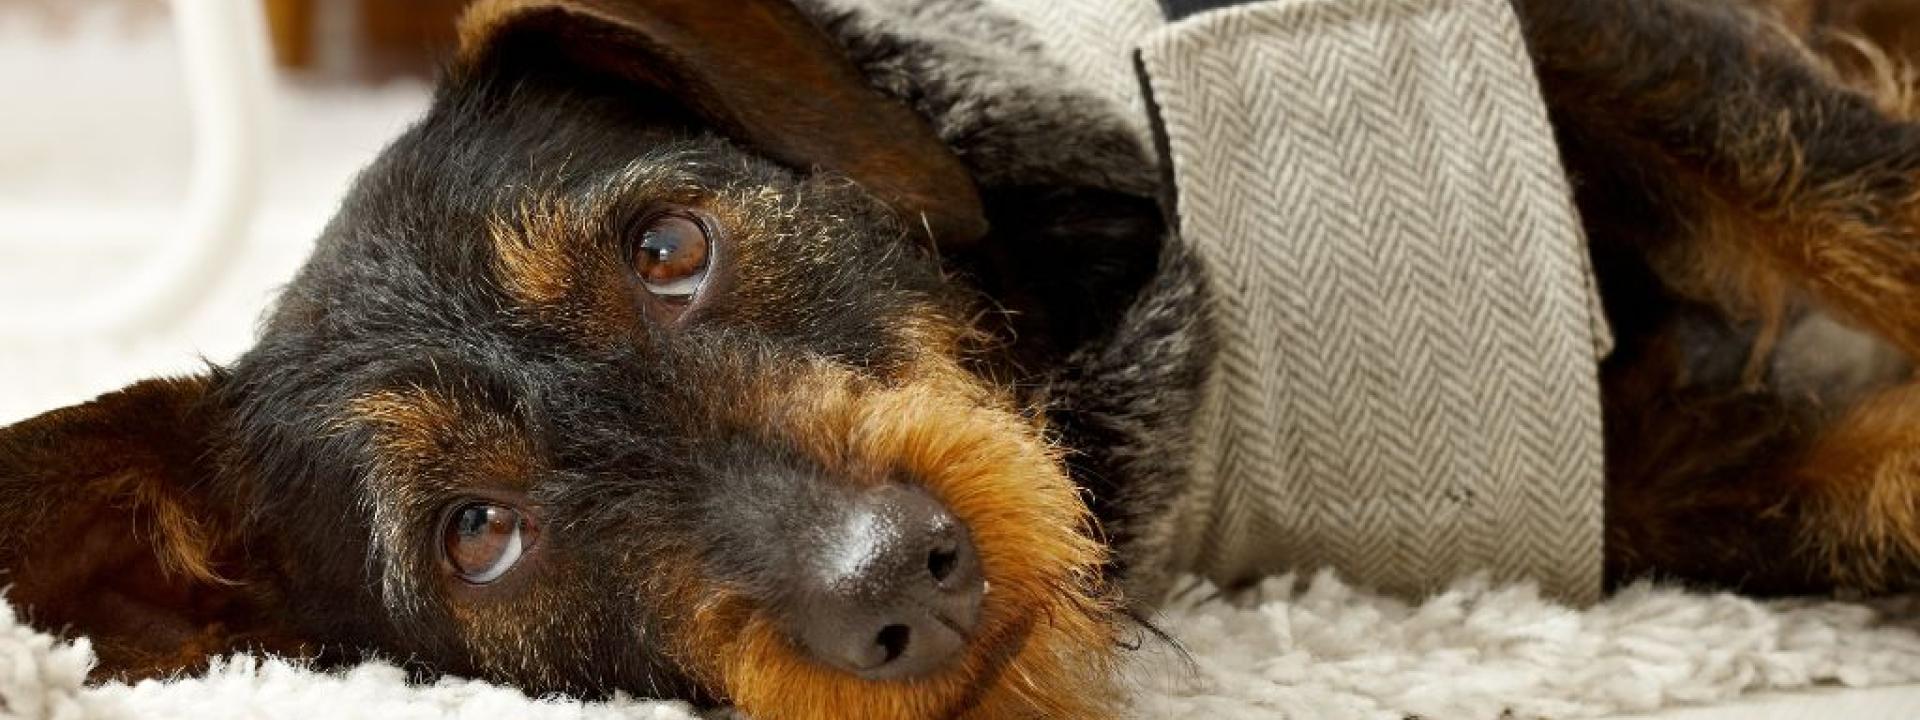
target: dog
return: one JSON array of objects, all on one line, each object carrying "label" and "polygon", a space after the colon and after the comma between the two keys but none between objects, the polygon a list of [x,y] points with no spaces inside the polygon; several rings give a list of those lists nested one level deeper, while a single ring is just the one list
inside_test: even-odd
[{"label": "dog", "polygon": [[[104,676],[145,677],[197,667],[209,656],[252,648],[336,663],[382,654],[419,668],[590,698],[619,692],[733,706],[756,717],[1105,717],[1115,709],[1114,662],[1150,629],[1134,620],[1167,585],[1165,516],[1181,494],[1190,420],[1211,359],[1204,273],[1167,224],[1157,166],[1108,105],[1024,86],[1025,106],[967,103],[986,72],[814,0],[484,0],[462,20],[461,45],[425,116],[363,173],[243,358],[195,377],[152,380],[0,430],[0,560],[11,599],[39,626],[93,637]],[[1607,563],[1612,582],[1657,575],[1763,594],[1911,588],[1920,568],[1920,179],[1920,136],[1902,54],[1920,17],[1897,3],[1866,0],[1515,0],[1590,239],[1618,349],[1602,366],[1608,448]],[[925,19],[988,13],[971,1],[904,3]]]}]

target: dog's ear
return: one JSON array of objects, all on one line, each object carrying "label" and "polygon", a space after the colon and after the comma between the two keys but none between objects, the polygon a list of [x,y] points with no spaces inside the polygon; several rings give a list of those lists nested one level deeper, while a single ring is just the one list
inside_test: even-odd
[{"label": "dog's ear", "polygon": [[665,93],[680,102],[708,124],[770,158],[799,169],[825,168],[847,175],[908,218],[921,220],[941,246],[966,246],[985,234],[987,227],[979,195],[967,170],[920,116],[870,87],[836,44],[786,0],[482,0],[471,7],[460,23],[460,66],[563,62],[571,67]]},{"label": "dog's ear", "polygon": [[245,576],[232,497],[215,484],[210,450],[224,414],[207,401],[213,379],[146,381],[82,405],[55,411],[0,430],[0,579],[9,599],[37,627],[91,637],[101,660],[100,674],[146,676],[194,667],[208,655],[255,645],[285,652],[288,642],[266,622],[267,588]]}]

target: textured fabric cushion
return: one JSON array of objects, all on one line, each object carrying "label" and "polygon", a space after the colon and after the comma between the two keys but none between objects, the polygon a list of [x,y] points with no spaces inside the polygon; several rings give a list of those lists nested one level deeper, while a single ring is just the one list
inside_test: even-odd
[{"label": "textured fabric cushion", "polygon": [[1517,23],[1505,0],[1291,0],[1234,6],[1196,16],[1153,33],[1140,48],[1177,179],[1181,230],[1208,262],[1219,303],[1223,356],[1201,427],[1197,481],[1203,484],[1188,545],[1192,569],[1222,581],[1239,581],[1286,568],[1330,566],[1372,585],[1417,595],[1464,573],[1487,569],[1500,579],[1534,579],[1557,596],[1580,601],[1596,599],[1601,585],[1602,459],[1595,356],[1603,346],[1583,240]]},{"label": "textured fabric cushion", "polygon": [[1194,500],[1185,525],[1181,567],[1229,584],[1287,568],[1333,567],[1366,584],[1416,595],[1469,571],[1489,570],[1502,579],[1535,579],[1557,597],[1583,602],[1597,597],[1601,576],[1602,465],[1595,365],[1608,344],[1575,214],[1516,21],[1504,0],[1292,0],[1238,4],[1165,25],[1154,0],[997,0],[1032,25],[1066,67],[1147,117],[1138,84],[1128,73],[1136,47],[1172,159],[1182,234],[1199,248],[1213,276],[1224,353],[1201,422]]}]

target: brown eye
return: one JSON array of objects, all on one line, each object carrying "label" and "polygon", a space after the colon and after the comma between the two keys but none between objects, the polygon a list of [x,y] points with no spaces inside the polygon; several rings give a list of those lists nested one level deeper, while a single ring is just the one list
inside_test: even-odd
[{"label": "brown eye", "polygon": [[673,302],[688,302],[693,298],[706,278],[710,255],[710,239],[706,227],[692,217],[682,214],[663,214],[650,220],[641,228],[633,262],[636,271],[646,289],[657,298]]},{"label": "brown eye", "polygon": [[457,509],[448,519],[444,534],[444,553],[451,566],[463,580],[476,584],[485,584],[500,578],[513,568],[537,536],[537,530],[521,512],[506,506],[487,503],[472,503]]}]

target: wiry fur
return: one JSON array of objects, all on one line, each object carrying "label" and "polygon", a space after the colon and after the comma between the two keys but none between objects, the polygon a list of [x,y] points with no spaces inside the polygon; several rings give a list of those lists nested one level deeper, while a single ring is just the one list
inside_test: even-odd
[{"label": "wiry fur", "polygon": [[1901,386],[1912,373],[1920,286],[1920,129],[1904,116],[1912,79],[1845,19],[1891,5],[1874,1],[1740,2],[1624,0],[1602,3],[1518,2],[1588,229],[1619,348],[1603,367],[1608,434],[1608,563],[1616,581],[1653,573],[1770,592],[1911,586],[1911,552],[1883,538],[1910,526],[1914,507],[1897,499],[1916,480],[1899,459],[1920,440],[1920,427],[1905,421]]},{"label": "wiry fur", "polygon": [[875,86],[904,101],[930,119],[937,134],[953,148],[986,192],[1005,187],[1078,187],[1147,196],[1158,192],[1158,171],[1126,111],[1107,98],[1083,87],[1045,51],[1027,26],[999,12],[981,0],[802,0],[801,4],[837,38]]},{"label": "wiry fur", "polygon": [[[693,608],[683,654],[754,717],[944,717],[970,713],[985,717],[1101,717],[1111,712],[1113,655],[1118,623],[1100,571],[1107,551],[1092,539],[1089,515],[1053,450],[1038,441],[1030,421],[993,401],[994,394],[948,360],[930,356],[913,373],[923,379],[902,389],[873,388],[826,367],[803,374],[787,396],[771,398],[764,406],[737,408],[741,413],[770,418],[782,436],[800,438],[799,449],[835,474],[868,484],[885,482],[897,471],[916,477],[971,527],[986,575],[992,578],[975,652],[943,673],[904,684],[874,685],[818,666],[785,639],[776,615],[735,593],[687,600]],[[1062,526],[1085,528],[1083,533],[1056,533]],[[769,513],[789,512],[789,507],[767,507]]]}]

